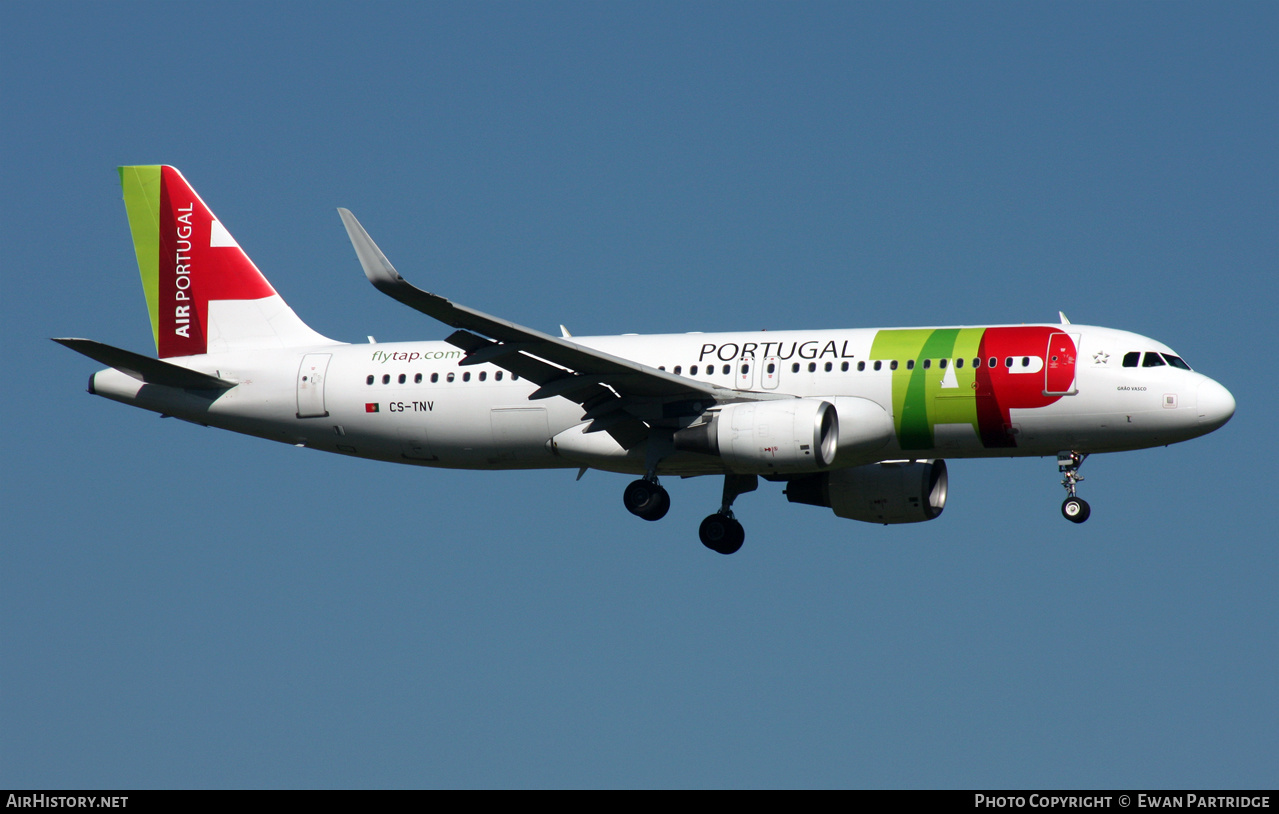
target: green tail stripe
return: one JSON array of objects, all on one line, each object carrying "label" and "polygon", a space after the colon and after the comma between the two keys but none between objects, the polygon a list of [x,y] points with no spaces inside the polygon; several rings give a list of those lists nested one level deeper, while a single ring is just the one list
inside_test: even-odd
[{"label": "green tail stripe", "polygon": [[159,347],[159,245],[160,236],[159,217],[160,213],[162,169],[160,165],[150,166],[124,166],[118,168],[128,217],[157,351]]}]

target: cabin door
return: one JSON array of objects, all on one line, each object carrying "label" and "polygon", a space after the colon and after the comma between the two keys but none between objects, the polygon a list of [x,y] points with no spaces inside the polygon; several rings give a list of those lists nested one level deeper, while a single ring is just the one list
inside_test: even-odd
[{"label": "cabin door", "polygon": [[1045,376],[1044,395],[1053,396],[1073,395],[1077,393],[1075,378],[1076,362],[1079,334],[1074,335],[1058,332],[1050,335],[1047,351],[1045,357]]},{"label": "cabin door", "polygon": [[297,383],[297,418],[325,417],[329,415],[325,407],[324,382],[328,365],[331,359],[331,354],[307,354],[303,359],[299,369]]}]

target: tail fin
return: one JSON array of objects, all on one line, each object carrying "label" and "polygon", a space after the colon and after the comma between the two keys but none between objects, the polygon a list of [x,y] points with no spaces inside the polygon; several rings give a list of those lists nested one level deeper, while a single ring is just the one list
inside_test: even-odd
[{"label": "tail fin", "polygon": [[159,358],[166,358],[249,349],[338,344],[311,330],[287,305],[175,167],[165,166],[128,166],[119,168],[124,198]]}]

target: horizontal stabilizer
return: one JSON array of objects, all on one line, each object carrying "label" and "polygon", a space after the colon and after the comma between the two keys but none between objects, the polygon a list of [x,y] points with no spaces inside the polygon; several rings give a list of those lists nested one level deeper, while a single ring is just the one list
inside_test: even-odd
[{"label": "horizontal stabilizer", "polygon": [[235,387],[238,383],[196,371],[174,364],[91,340],[78,338],[52,338],[57,342],[100,363],[107,365],[145,383],[186,389],[223,390]]}]

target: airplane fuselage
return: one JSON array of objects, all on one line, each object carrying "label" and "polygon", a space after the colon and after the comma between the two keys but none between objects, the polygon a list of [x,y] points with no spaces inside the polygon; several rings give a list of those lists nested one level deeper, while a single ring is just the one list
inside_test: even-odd
[{"label": "airplane fuselage", "polygon": [[[1130,332],[1070,324],[1048,325],[574,337],[573,342],[693,379],[739,390],[801,397],[865,399],[882,407],[892,421],[892,433],[882,447],[862,451],[842,443],[835,467],[898,459],[1044,456],[1064,449],[1103,452],[1159,446],[1203,435],[1224,423],[1229,394],[1209,377],[1167,362],[1178,357],[1165,345]],[[565,434],[584,423],[582,406],[563,398],[529,399],[538,386],[492,364],[460,366],[465,353],[442,341],[322,346],[186,357],[185,366],[241,383],[221,393],[148,386],[113,369],[96,374],[90,387],[96,394],[194,422],[330,452],[422,466],[480,469],[590,467],[644,474],[644,456],[604,442],[585,448],[565,442]],[[720,459],[695,453],[676,453],[659,463],[659,474],[715,474],[729,471]]]}]

